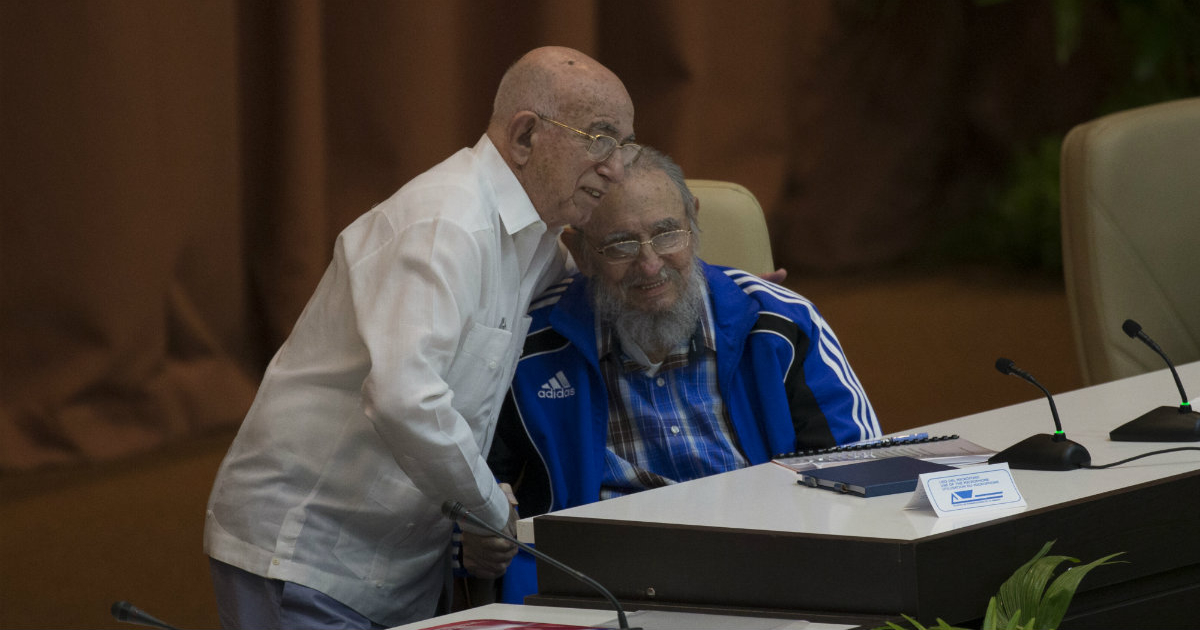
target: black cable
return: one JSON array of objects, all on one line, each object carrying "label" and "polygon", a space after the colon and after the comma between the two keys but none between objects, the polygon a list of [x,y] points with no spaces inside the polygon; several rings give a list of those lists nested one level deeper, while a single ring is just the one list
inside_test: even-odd
[{"label": "black cable", "polygon": [[1082,466],[1082,468],[1097,469],[1104,469],[1117,466],[1123,464],[1142,458],[1155,455],[1181,451],[1196,450],[1200,450],[1200,447],[1179,447],[1145,453],[1104,465],[1090,465]]}]

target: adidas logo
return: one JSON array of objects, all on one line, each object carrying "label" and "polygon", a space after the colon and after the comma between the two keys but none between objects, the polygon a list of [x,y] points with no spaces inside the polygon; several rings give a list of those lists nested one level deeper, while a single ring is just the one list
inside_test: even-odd
[{"label": "adidas logo", "polygon": [[562,371],[558,371],[555,375],[542,385],[537,394],[538,398],[551,399],[559,399],[574,396],[575,391]]}]

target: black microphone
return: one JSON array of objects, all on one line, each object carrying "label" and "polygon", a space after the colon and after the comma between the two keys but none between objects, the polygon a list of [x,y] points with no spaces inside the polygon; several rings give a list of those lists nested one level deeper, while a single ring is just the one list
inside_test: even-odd
[{"label": "black microphone", "polygon": [[1123,331],[1129,336],[1140,340],[1161,356],[1168,366],[1173,376],[1182,400],[1179,406],[1162,406],[1152,410],[1110,431],[1110,439],[1116,441],[1175,442],[1200,441],[1200,413],[1193,411],[1175,367],[1162,349],[1145,333],[1137,322],[1128,318],[1122,325]]},{"label": "black microphone", "polygon": [[1011,359],[998,358],[995,365],[996,369],[1006,375],[1015,375],[1037,386],[1047,396],[1056,430],[1054,434],[1036,434],[996,454],[988,460],[989,464],[1007,462],[1010,468],[1053,471],[1074,469],[1090,465],[1091,461],[1090,454],[1083,446],[1066,438],[1052,395],[1028,373],[1016,367]]},{"label": "black microphone", "polygon": [[137,608],[127,601],[117,601],[111,605],[111,613],[116,620],[133,624],[142,625],[160,628],[164,630],[178,630],[178,629],[160,620]]},{"label": "black microphone", "polygon": [[593,588],[606,597],[617,613],[619,628],[625,630],[642,630],[638,628],[630,628],[624,611],[618,600],[605,588],[592,578],[554,559],[533,547],[522,542],[489,524],[466,509],[461,502],[447,500],[442,504],[441,511],[449,519],[456,522],[464,521],[486,530],[517,545],[521,549]]}]

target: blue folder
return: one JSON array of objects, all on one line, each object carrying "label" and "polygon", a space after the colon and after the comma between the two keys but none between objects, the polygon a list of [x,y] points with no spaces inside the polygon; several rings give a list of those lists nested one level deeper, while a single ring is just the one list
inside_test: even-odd
[{"label": "blue folder", "polygon": [[798,484],[866,497],[878,496],[913,491],[916,487],[919,475],[925,473],[952,469],[954,467],[905,456],[900,456],[866,461],[799,473]]}]

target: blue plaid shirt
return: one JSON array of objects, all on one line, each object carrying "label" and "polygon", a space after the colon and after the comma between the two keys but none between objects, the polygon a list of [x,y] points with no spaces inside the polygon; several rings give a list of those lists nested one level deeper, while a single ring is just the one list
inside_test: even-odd
[{"label": "blue plaid shirt", "polygon": [[601,324],[597,333],[601,370],[608,390],[609,416],[605,469],[600,498],[605,499],[745,467],[749,463],[739,450],[717,383],[715,343],[710,314],[703,312],[695,335],[669,354],[654,374],[621,351],[620,344],[610,324]]}]

